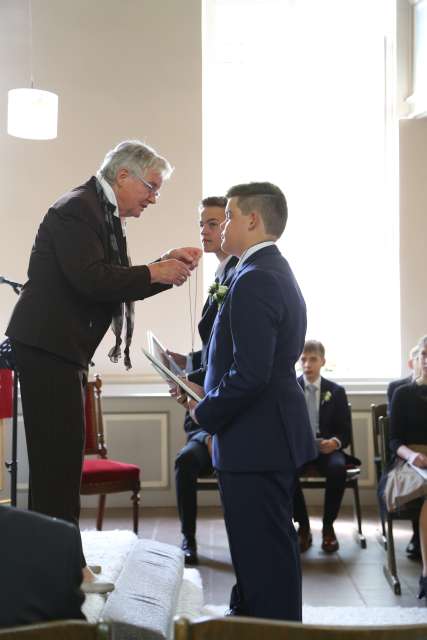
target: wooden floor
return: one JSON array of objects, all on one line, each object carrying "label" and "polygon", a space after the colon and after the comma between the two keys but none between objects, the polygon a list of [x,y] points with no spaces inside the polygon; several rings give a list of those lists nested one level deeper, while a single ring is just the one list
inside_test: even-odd
[{"label": "wooden floor", "polygon": [[[374,509],[371,513],[364,513],[364,532],[367,538],[367,549],[361,549],[353,537],[354,526],[351,513],[344,510],[334,527],[341,546],[338,553],[329,555],[321,551],[320,544],[321,519],[315,516],[310,519],[314,537],[314,546],[302,556],[303,580],[303,603],[314,606],[425,606],[425,601],[417,601],[416,594],[420,572],[420,564],[407,558],[404,551],[410,536],[410,523],[397,522],[395,528],[398,570],[402,586],[402,596],[395,596],[385,579],[382,568],[386,555],[376,539],[378,526]],[[199,508],[197,536],[200,562],[198,568],[203,579],[205,604],[224,604],[228,602],[230,589],[234,581],[227,541],[221,510],[216,507]],[[140,525],[140,536],[179,546],[181,539],[178,519],[174,508],[147,508],[142,509]],[[131,510],[117,509],[108,512],[103,529],[131,529]],[[84,511],[81,518],[81,529],[90,529],[95,527],[95,512]]]}]

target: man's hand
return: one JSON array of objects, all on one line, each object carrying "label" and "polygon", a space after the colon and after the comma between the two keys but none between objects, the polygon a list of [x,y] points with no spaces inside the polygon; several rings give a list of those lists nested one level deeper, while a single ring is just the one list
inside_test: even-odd
[{"label": "man's hand", "polygon": [[177,286],[181,286],[191,274],[190,269],[183,261],[175,259],[163,259],[159,262],[157,262],[147,265],[150,272],[152,284],[157,283],[169,285],[173,284]]},{"label": "man's hand", "polygon": [[417,467],[422,468],[427,468],[427,456],[421,453],[417,453],[416,457],[413,459],[412,464]]},{"label": "man's hand", "polygon": [[320,441],[319,446],[320,453],[325,454],[329,454],[338,449],[340,447],[335,439],[331,438],[332,439],[324,439]]},{"label": "man's hand", "polygon": [[180,248],[173,249],[169,251],[161,256],[161,261],[166,260],[175,259],[183,262],[192,270],[197,266],[203,252],[200,248],[192,247],[186,247]]},{"label": "man's hand", "polygon": [[177,365],[179,367],[184,370],[185,370],[187,362],[187,357],[184,355],[179,353],[173,352],[167,349],[166,351],[169,356],[171,356]]}]

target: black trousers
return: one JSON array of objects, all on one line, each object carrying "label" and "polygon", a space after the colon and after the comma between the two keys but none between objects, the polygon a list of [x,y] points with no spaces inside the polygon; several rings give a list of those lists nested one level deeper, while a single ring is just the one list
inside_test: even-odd
[{"label": "black trousers", "polygon": [[197,504],[197,496],[196,485],[197,479],[200,475],[212,472],[211,458],[206,445],[196,440],[190,440],[180,451],[177,456],[175,462],[175,473],[177,504],[181,527],[182,534],[189,537],[194,537],[196,532]]},{"label": "black trousers", "polygon": [[[87,370],[78,365],[42,350],[13,341],[13,345],[19,374],[22,405],[27,445],[30,475],[31,509],[40,513],[62,519],[72,523],[78,528],[80,509],[80,487],[84,449],[85,429],[84,407],[87,382]],[[80,539],[80,553],[82,566],[86,565]]]},{"label": "black trousers", "polygon": [[288,472],[238,473],[218,471],[218,475],[225,522],[233,565],[238,585],[232,591],[230,605],[238,614],[253,617],[302,621],[302,605],[300,557],[296,533],[292,520],[292,506],[295,482],[295,477]]},{"label": "black trousers", "polygon": [[[338,515],[345,489],[346,473],[346,464],[344,454],[340,451],[335,451],[329,454],[320,454],[315,463],[320,473],[326,477],[326,485],[324,502],[323,523],[324,528],[332,525]],[[298,481],[297,483],[294,499],[294,520],[302,526],[309,526],[309,519],[304,494]]]}]

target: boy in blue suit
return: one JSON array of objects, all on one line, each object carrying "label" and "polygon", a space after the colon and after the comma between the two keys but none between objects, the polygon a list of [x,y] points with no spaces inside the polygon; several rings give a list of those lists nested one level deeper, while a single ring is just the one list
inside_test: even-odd
[{"label": "boy in blue suit", "polygon": [[[360,464],[360,461],[344,453],[343,449],[349,445],[351,433],[351,416],[346,393],[343,387],[321,376],[320,372],[325,363],[325,349],[322,343],[316,340],[308,340],[305,344],[301,359],[303,374],[298,380],[304,392],[313,433],[318,439],[318,452],[312,463],[322,475],[326,477],[322,535],[322,550],[331,553],[337,551],[339,547],[333,524],[338,515],[344,494],[346,481],[346,463]],[[294,520],[300,524],[298,534],[300,551],[305,552],[312,544],[312,537],[307,509],[303,493],[298,481],[294,499]]]},{"label": "boy in blue suit", "polygon": [[292,505],[297,469],[316,455],[304,396],[295,376],[295,364],[303,348],[306,328],[306,310],[304,300],[289,265],[274,244],[286,226],[287,208],[285,197],[279,188],[269,183],[251,183],[232,187],[227,194],[228,200],[222,235],[224,252],[240,257],[233,278],[219,308],[208,347],[208,362],[204,388],[197,390],[205,397],[196,405],[190,402],[193,418],[213,435],[213,465],[217,471],[231,555],[237,581],[231,600],[230,614],[301,621],[301,578],[297,537],[292,521]]}]

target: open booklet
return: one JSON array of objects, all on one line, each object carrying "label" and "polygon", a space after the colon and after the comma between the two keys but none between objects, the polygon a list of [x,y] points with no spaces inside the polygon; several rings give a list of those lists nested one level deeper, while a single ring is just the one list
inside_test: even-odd
[{"label": "open booklet", "polygon": [[195,393],[185,382],[169,368],[163,363],[150,353],[146,349],[142,348],[143,353],[149,360],[153,366],[157,371],[167,382],[171,382],[178,386],[191,398],[197,402],[201,401],[203,399]]}]

